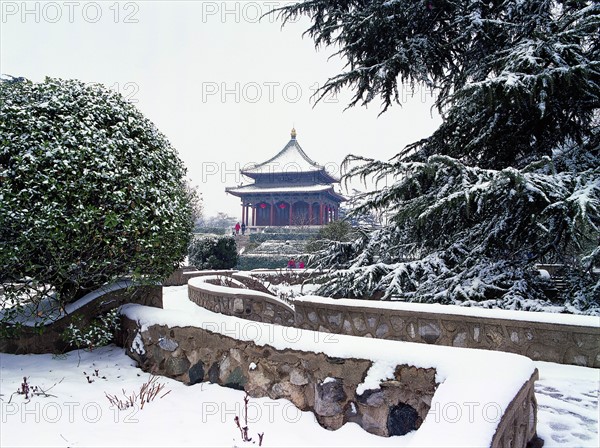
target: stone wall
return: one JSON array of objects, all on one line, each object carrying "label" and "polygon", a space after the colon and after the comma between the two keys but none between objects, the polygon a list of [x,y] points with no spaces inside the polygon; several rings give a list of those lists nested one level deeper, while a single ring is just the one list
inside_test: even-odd
[{"label": "stone wall", "polygon": [[[392,379],[381,382],[379,389],[369,389],[357,394],[357,388],[364,380],[373,363],[369,359],[335,358],[322,354],[289,349],[279,350],[267,345],[259,346],[250,341],[243,341],[196,327],[172,327],[157,324],[145,326],[143,331],[135,320],[124,317],[121,341],[129,356],[136,360],[143,370],[172,378],[190,385],[206,381],[247,392],[252,397],[286,398],[301,410],[313,412],[322,427],[334,430],[349,422],[356,423],[368,432],[382,436],[402,435],[419,428],[430,412],[432,401],[438,387],[435,368],[419,368],[404,364],[396,365]],[[536,370],[520,389],[498,421],[490,446],[496,448],[525,448],[529,441],[536,439],[537,408],[534,392],[534,383],[538,375]],[[427,430],[435,430],[436,418],[431,417],[434,427],[429,426]],[[449,397],[454,405],[458,397]]]},{"label": "stone wall", "polygon": [[186,285],[189,279],[202,276],[217,275],[226,275],[230,276],[238,271],[232,270],[199,270],[193,266],[186,266],[176,270],[166,279],[162,283],[163,286],[181,286]]},{"label": "stone wall", "polygon": [[499,423],[491,445],[492,448],[506,448],[542,446],[544,442],[537,437],[536,431],[537,423],[537,402],[535,398],[535,391],[534,387],[535,381],[539,378],[537,369],[528,382],[525,383],[511,402]]},{"label": "stone wall", "polygon": [[206,381],[245,391],[252,397],[286,398],[302,411],[312,411],[321,425],[329,429],[337,429],[347,422],[355,422],[371,433],[382,436],[401,435],[419,427],[429,412],[431,401],[436,389],[435,370],[397,365],[393,380],[383,382],[380,389],[366,391],[361,395],[356,395],[356,389],[366,376],[371,364],[369,360],[332,358],[325,355],[295,350],[277,350],[269,346],[260,346],[195,327],[170,327],[154,324],[141,333],[135,321],[124,318],[122,342],[132,358],[139,362],[142,369],[178,380],[190,385]]},{"label": "stone wall", "polygon": [[440,345],[503,351],[524,355],[535,360],[600,368],[600,328],[529,321],[447,314],[438,314],[414,311],[338,305],[334,303],[319,303],[296,301],[294,305],[295,309],[295,327],[326,332]]},{"label": "stone wall", "polygon": [[190,300],[212,311],[263,322],[282,324],[322,332],[450,346],[503,351],[524,355],[535,360],[600,368],[600,327],[570,325],[464,315],[434,313],[386,308],[368,307],[369,301],[352,300],[350,305],[347,299],[343,305],[334,299],[317,302],[297,300],[293,302],[293,311],[289,307],[279,308],[263,293],[255,294],[250,290],[231,289],[231,294],[218,293],[190,286]]},{"label": "stone wall", "polygon": [[0,339],[0,352],[18,354],[63,353],[68,350],[73,349],[62,339],[61,335],[73,321],[73,316],[78,316],[82,318],[76,323],[80,326],[88,325],[94,317],[107,312],[126,303],[136,303],[153,307],[162,308],[162,286],[136,286],[112,291],[100,296],[79,308],[76,314],[69,314],[43,327],[43,332],[38,331],[34,328],[24,327],[17,338],[11,339]]},{"label": "stone wall", "polygon": [[236,288],[228,288],[232,292],[216,292],[208,288],[203,288],[201,283],[195,281],[194,285],[188,284],[188,292],[189,300],[204,308],[214,312],[243,318],[248,320],[271,323],[290,326],[294,326],[295,320],[294,309],[284,302],[273,296],[269,297],[264,293],[256,292],[252,290]]},{"label": "stone wall", "polygon": [[167,278],[162,282],[162,286],[181,286],[187,284],[187,280],[190,279],[185,274],[192,271],[197,271],[197,268],[190,266],[185,266],[176,270]]},{"label": "stone wall", "polygon": [[[251,271],[243,271],[246,277],[251,276],[263,282],[277,285],[282,283],[297,284],[316,276],[316,272],[309,269],[258,269]],[[242,275],[236,270],[199,270],[192,266],[187,266],[178,269],[171,274],[172,275],[163,281],[163,286],[179,286],[186,285],[189,279],[202,276],[213,275],[227,275],[231,276]]]},{"label": "stone wall", "polygon": [[309,269],[289,269],[267,270],[262,270],[259,269],[246,272],[253,277],[261,281],[277,285],[282,283],[295,284],[300,284],[304,281],[308,280],[322,274],[321,272]]}]

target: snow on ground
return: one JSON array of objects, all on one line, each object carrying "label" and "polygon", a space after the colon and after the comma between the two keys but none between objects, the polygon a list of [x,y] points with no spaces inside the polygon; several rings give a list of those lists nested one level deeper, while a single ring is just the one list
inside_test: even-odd
[{"label": "snow on ground", "polygon": [[[160,395],[142,409],[136,407],[120,411],[109,403],[104,393],[122,396],[122,389],[129,395],[150,378],[120,348],[110,346],[97,349],[92,352],[72,352],[60,357],[49,355],[2,355],[0,363],[0,447],[80,447],[84,446],[105,447],[116,446],[141,447],[218,446],[231,447],[244,445],[234,421],[236,415],[242,417],[244,393],[211,384],[199,384],[190,386],[162,377],[158,380],[166,385]],[[355,424],[349,424],[334,433],[320,427],[311,412],[301,412],[288,400],[251,399],[248,409],[250,436],[257,441],[259,432],[264,434],[264,446],[403,446],[412,436],[383,438],[369,434]],[[28,377],[28,382],[47,391],[50,397],[35,396],[30,400],[13,393],[20,388],[24,376]],[[169,390],[168,395],[158,398]]]},{"label": "snow on ground", "polygon": [[563,365],[545,362],[535,362],[540,374],[540,378],[536,383],[535,388],[538,405],[538,435],[546,441],[544,447],[600,447],[599,428],[599,415],[598,402],[600,382],[600,369]]},{"label": "snow on ground", "polygon": [[[42,355],[0,355],[0,447],[25,446],[145,446],[244,446],[234,420],[236,415],[242,416],[244,393],[207,383],[189,386],[164,377],[159,378],[168,394],[145,405],[120,411],[110,405],[105,393],[118,395],[137,391],[148,378],[120,348],[109,346],[91,352],[75,351],[62,356]],[[600,447],[598,435],[598,394],[600,370],[540,362],[535,362],[541,376],[535,388],[538,405],[538,433],[545,441],[545,447]],[[298,411],[288,400],[251,399],[249,409],[250,436],[256,441],[259,433],[264,432],[264,446],[407,446],[414,434],[401,437],[383,438],[369,434],[355,424],[347,424],[338,431],[328,431],[320,427],[311,413]],[[187,300],[187,286],[165,288],[165,304],[177,307],[177,303]],[[28,377],[28,383],[43,389],[51,396],[35,396],[29,400],[15,393],[20,387],[24,376]]]}]

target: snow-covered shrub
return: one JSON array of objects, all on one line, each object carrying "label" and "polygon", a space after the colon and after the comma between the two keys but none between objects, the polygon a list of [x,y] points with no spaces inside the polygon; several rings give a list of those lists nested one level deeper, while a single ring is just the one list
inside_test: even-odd
[{"label": "snow-covered shrub", "polygon": [[120,316],[117,309],[114,309],[95,319],[88,325],[82,325],[77,319],[69,325],[62,335],[63,340],[73,347],[91,350],[95,348],[107,345],[114,342],[114,338],[120,324]]},{"label": "snow-covered shrub", "polygon": [[241,254],[235,269],[247,271],[255,269],[285,269],[290,257],[276,254]]},{"label": "snow-covered shrub", "polygon": [[189,263],[199,269],[230,269],[235,267],[238,261],[237,246],[234,238],[230,236],[220,236],[216,237],[210,236],[206,236],[195,239],[190,245],[188,251]]},{"label": "snow-covered shrub", "polygon": [[355,236],[355,232],[349,222],[344,220],[340,220],[338,221],[334,221],[320,228],[318,232],[306,243],[305,250],[309,253],[314,253],[338,242],[347,242],[353,240]]},{"label": "snow-covered shrub", "polygon": [[[48,78],[39,84],[17,79],[0,81],[0,282],[3,288],[2,305],[14,313],[24,301],[36,301],[49,298],[59,307],[116,278],[130,276],[140,280],[159,280],[169,275],[185,256],[192,229],[191,191],[185,187],[185,167],[166,137],[132,105],[119,94],[97,84],[85,84],[79,81]],[[4,321],[12,320],[11,312],[4,312]]]}]

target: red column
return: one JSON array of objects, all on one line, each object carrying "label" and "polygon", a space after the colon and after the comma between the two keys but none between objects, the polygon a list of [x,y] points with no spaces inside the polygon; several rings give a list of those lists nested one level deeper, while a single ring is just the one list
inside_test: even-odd
[{"label": "red column", "polygon": [[242,214],[241,223],[243,224],[245,221],[245,214],[246,204],[244,203],[242,203]]},{"label": "red column", "polygon": [[252,205],[252,212],[251,225],[254,226],[256,225],[256,221],[255,217],[256,213],[256,206],[254,205]]},{"label": "red column", "polygon": [[290,200],[289,207],[289,224],[291,227],[293,219],[293,215],[292,204]]},{"label": "red column", "polygon": [[313,204],[311,203],[309,203],[308,214],[308,225],[311,225],[312,223],[312,212]]},{"label": "red column", "polygon": [[323,223],[323,205],[320,201],[319,206],[319,225],[322,225]]},{"label": "red column", "polygon": [[273,203],[271,203],[270,210],[270,225],[273,226],[274,210],[275,204]]}]

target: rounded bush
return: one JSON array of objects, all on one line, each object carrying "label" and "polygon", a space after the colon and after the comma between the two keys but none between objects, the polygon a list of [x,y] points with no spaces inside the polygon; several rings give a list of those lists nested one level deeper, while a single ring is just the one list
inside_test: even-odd
[{"label": "rounded bush", "polygon": [[53,297],[63,303],[73,301],[87,292],[119,277],[158,280],[168,276],[185,256],[191,235],[192,224],[189,192],[185,188],[185,167],[166,137],[131,104],[120,95],[100,85],[68,80],[46,78],[41,84],[19,79],[0,81],[0,283],[34,291],[51,290]]},{"label": "rounded bush", "polygon": [[238,261],[237,245],[235,239],[230,236],[204,236],[193,241],[189,248],[188,254],[190,264],[199,269],[213,270],[224,269],[230,269],[235,267]]}]

